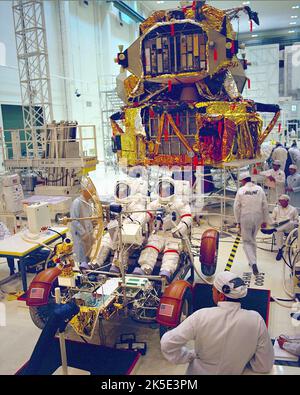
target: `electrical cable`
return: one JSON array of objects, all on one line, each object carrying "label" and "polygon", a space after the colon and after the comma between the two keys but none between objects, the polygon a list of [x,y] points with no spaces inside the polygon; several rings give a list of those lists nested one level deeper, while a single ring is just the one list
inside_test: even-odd
[{"label": "electrical cable", "polygon": [[272,298],[276,304],[277,302],[277,304],[282,307],[289,308],[289,310],[292,306],[291,304],[287,305],[284,304],[280,302],[280,299],[275,298],[277,297],[272,296]]},{"label": "electrical cable", "polygon": [[[276,298],[276,300],[284,302],[291,302],[296,300],[294,299],[290,299]],[[274,301],[272,295],[271,297],[271,301],[270,299],[271,302]]]},{"label": "electrical cable", "polygon": [[63,241],[64,241],[66,237],[65,233],[64,235],[57,231],[52,228],[49,228],[47,229],[57,234],[61,237]]}]

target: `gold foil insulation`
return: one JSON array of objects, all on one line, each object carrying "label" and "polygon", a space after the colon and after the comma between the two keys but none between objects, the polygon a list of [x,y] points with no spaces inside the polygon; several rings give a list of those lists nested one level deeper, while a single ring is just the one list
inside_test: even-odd
[{"label": "gold foil insulation", "polygon": [[[225,12],[221,10],[205,4],[202,8],[201,10],[205,17],[205,20],[201,21],[200,25],[205,29],[211,28],[220,32],[223,26],[224,17],[227,16]],[[229,19],[227,19],[226,24],[227,33],[227,37],[231,39],[234,39],[234,31],[232,27],[232,25]]]},{"label": "gold foil insulation", "polygon": [[141,34],[143,34],[147,32],[150,28],[158,22],[162,22],[166,15],[166,11],[160,10],[162,11],[157,11],[155,12],[142,23],[140,25],[140,30]]},{"label": "gold foil insulation", "polygon": [[[141,108],[126,109],[124,130],[121,136],[121,149],[118,153],[119,160],[129,166],[138,165],[165,165],[214,164],[241,159],[252,159],[260,154],[259,144],[263,135],[262,128],[262,120],[258,113],[254,112],[251,102],[200,102],[190,106],[184,111],[178,110],[177,114],[173,110],[169,112],[167,108],[160,114],[156,114],[155,118],[157,122],[148,123],[148,135],[150,139],[136,132],[135,126],[137,117]],[[181,153],[172,152],[166,153],[166,146],[174,147],[174,143],[180,146]],[[187,121],[191,125],[188,130],[181,128]]]},{"label": "gold foil insulation", "polygon": [[126,79],[124,81],[124,87],[127,98],[127,101],[129,97],[130,98],[137,96],[144,93],[143,84],[139,78],[133,75],[131,75]]},{"label": "gold foil insulation", "polygon": [[145,137],[141,131],[137,130],[136,123],[137,119],[140,115],[141,107],[135,108],[128,108],[125,110],[124,131],[115,121],[111,121],[112,126],[114,134],[114,136],[120,136],[121,144],[122,149],[117,153],[118,157],[119,163],[123,165],[133,166],[139,164],[143,164],[146,156],[146,150]]}]

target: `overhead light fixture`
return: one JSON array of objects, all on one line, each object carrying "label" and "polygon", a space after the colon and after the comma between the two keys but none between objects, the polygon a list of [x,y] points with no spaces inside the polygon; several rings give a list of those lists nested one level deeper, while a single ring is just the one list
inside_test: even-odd
[{"label": "overhead light fixture", "polygon": [[297,15],[293,15],[292,14],[291,19],[295,19],[299,17]]},{"label": "overhead light fixture", "polygon": [[299,9],[300,7],[299,5],[294,5],[296,6],[292,6],[292,9]]},{"label": "overhead light fixture", "polygon": [[253,34],[252,37],[254,38],[259,36],[257,34]]},{"label": "overhead light fixture", "polygon": [[250,3],[250,1],[246,1],[241,4],[245,5],[249,5]]},{"label": "overhead light fixture", "polygon": [[296,25],[298,23],[296,22],[291,22],[288,24],[292,25]]},{"label": "overhead light fixture", "polygon": [[165,2],[163,1],[157,1],[157,4],[163,4]]},{"label": "overhead light fixture", "polygon": [[294,31],[296,30],[291,30],[287,32],[291,34],[296,32]]}]

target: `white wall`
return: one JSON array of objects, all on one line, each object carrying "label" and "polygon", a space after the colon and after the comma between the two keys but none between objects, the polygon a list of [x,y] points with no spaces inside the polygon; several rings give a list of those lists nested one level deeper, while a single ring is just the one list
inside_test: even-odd
[{"label": "white wall", "polygon": [[[79,0],[67,1],[44,1],[44,5],[51,80],[54,120],[76,120],[81,124],[95,124],[97,129],[98,149],[99,158],[101,161],[101,97],[100,92],[105,86],[107,80],[113,81],[113,77],[119,73],[119,67],[113,61],[118,51],[118,45],[123,44],[125,48],[131,44],[136,37],[138,25],[134,23],[120,25],[117,11],[112,4],[108,4],[104,1],[91,1],[88,7],[83,7]],[[12,1],[0,1],[0,43],[4,43],[6,50],[6,66],[0,65],[0,104],[21,104],[19,81],[15,43],[12,7]],[[75,94],[76,88],[82,95],[77,98]],[[2,120],[0,114],[0,126],[2,126]]]},{"label": "white wall", "polygon": [[258,102],[274,104],[278,103],[279,97],[279,47],[278,43],[273,45],[255,46],[246,48],[247,59],[251,64],[246,71],[247,75],[251,82],[251,88],[248,90],[247,83],[243,95],[245,98],[254,100]]},{"label": "white wall", "polygon": [[6,66],[0,66],[0,103],[5,104],[20,104],[21,100],[17,63],[17,59],[15,45],[15,39],[12,9],[12,1],[0,1],[0,42],[4,44],[6,51]]},{"label": "white wall", "polygon": [[[243,98],[253,100],[257,102],[269,104],[278,104],[279,98],[279,59],[280,53],[279,48],[279,44],[271,44],[273,45],[255,46],[246,48],[246,58],[251,64],[246,71],[247,76],[250,80],[251,86],[249,90],[246,82],[246,87],[243,93]],[[264,123],[264,128],[268,125],[274,115],[273,113],[261,113]],[[275,126],[272,133],[269,135],[269,139],[277,137],[278,126]],[[280,121],[283,125],[284,119],[282,114]]]}]

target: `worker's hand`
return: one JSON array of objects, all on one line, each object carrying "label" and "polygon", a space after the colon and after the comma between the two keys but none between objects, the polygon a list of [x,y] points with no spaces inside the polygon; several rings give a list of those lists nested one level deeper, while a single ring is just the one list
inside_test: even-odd
[{"label": "worker's hand", "polygon": [[239,223],[237,223],[236,226],[238,230],[238,233],[242,232],[241,231],[241,224]]},{"label": "worker's hand", "polygon": [[282,350],[283,348],[283,346],[286,341],[286,340],[280,337],[277,339],[279,345]]},{"label": "worker's hand", "polygon": [[261,228],[264,229],[267,227],[267,222],[266,224],[265,222],[261,224]]}]

